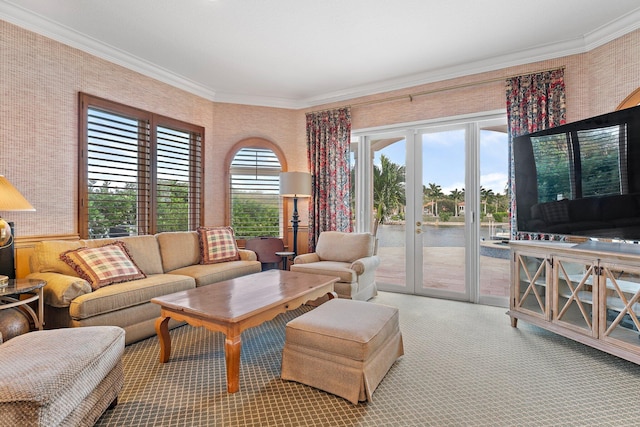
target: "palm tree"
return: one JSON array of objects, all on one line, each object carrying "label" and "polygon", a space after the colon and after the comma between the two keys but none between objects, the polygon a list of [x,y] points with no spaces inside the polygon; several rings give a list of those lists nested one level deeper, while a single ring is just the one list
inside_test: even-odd
[{"label": "palm tree", "polygon": [[487,210],[487,204],[492,200],[495,195],[492,189],[484,189],[481,185],[480,189],[481,201],[484,200],[484,213],[486,216]]},{"label": "palm tree", "polygon": [[454,216],[458,217],[458,201],[462,199],[460,198],[463,197],[463,192],[459,191],[456,187],[455,189],[450,191],[450,195],[449,195],[454,202],[454,212],[455,212]]},{"label": "palm tree", "polygon": [[400,212],[406,204],[405,189],[405,167],[392,162],[385,155],[381,155],[380,162],[380,167],[374,165],[373,176],[374,174],[374,204],[376,219],[382,225],[388,219],[391,214]]},{"label": "palm tree", "polygon": [[423,191],[426,196],[434,202],[435,210],[433,215],[438,216],[438,202],[444,195],[441,186],[434,183],[430,183],[428,188],[423,187]]}]

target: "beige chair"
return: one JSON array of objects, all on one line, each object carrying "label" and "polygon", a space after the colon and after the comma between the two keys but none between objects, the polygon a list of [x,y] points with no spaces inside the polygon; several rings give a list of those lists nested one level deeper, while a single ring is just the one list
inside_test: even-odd
[{"label": "beige chair", "polygon": [[375,255],[376,249],[376,239],[371,233],[347,233],[331,231],[320,233],[316,247],[316,252],[297,256],[290,271],[336,276],[341,279],[335,284],[335,291],[340,298],[359,300],[365,301],[377,295],[377,288],[375,280],[375,271],[379,265],[379,258]]}]

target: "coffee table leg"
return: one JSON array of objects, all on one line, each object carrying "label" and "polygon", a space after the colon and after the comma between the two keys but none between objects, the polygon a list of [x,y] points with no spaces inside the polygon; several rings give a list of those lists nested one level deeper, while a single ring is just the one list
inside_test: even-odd
[{"label": "coffee table leg", "polygon": [[155,328],[157,335],[159,339],[160,349],[160,363],[165,363],[169,361],[171,350],[171,339],[169,334],[168,325],[170,318],[168,317],[159,317],[155,323]]},{"label": "coffee table leg", "polygon": [[234,393],[239,391],[239,376],[240,368],[241,346],[241,335],[239,334],[235,336],[227,336],[225,340],[225,359],[226,363],[227,389],[228,393]]}]

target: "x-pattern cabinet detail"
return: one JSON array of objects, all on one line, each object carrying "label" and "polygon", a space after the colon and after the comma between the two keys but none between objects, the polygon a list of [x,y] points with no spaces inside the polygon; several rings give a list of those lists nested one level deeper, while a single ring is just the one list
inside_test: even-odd
[{"label": "x-pattern cabinet detail", "polygon": [[516,242],[511,242],[511,293],[509,314],[512,326],[516,327],[519,319],[639,364],[640,362],[640,251],[636,254],[621,253],[609,251],[586,250],[575,248],[575,244],[556,242]]}]

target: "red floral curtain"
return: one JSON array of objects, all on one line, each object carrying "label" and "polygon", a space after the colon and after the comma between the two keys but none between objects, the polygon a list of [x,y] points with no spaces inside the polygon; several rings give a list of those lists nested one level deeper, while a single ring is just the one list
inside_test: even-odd
[{"label": "red floral curtain", "polygon": [[309,207],[309,252],[314,251],[317,239],[321,231],[340,231],[351,232],[350,185],[350,170],[349,151],[351,127],[351,117],[349,108],[338,109],[306,114],[307,148],[309,167],[312,178],[312,192]]},{"label": "red floral curtain", "polygon": [[509,141],[510,173],[509,186],[511,190],[511,239],[517,239],[523,237],[517,235],[517,215],[515,201],[515,189],[513,162],[512,138],[524,134],[546,129],[566,123],[566,100],[564,78],[564,68],[511,78],[506,81],[506,102],[508,125]]}]

